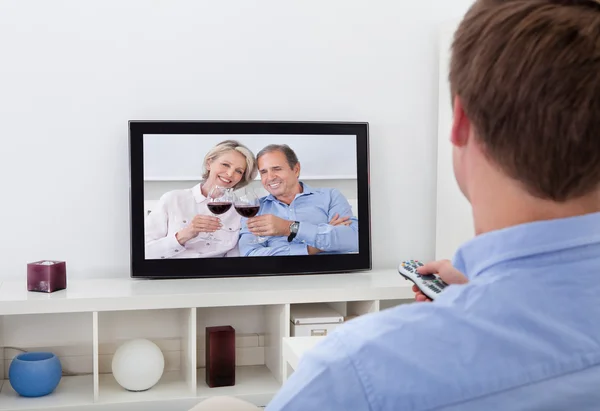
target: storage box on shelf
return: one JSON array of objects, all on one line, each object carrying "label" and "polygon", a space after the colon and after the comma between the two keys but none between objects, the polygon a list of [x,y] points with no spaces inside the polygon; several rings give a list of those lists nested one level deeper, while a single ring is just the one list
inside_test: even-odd
[{"label": "storage box on shelf", "polygon": [[291,322],[290,335],[299,337],[316,336],[325,336],[343,323],[344,319],[343,315],[338,311],[330,306],[326,303],[305,303],[303,304],[293,304],[290,308],[290,318]]},{"label": "storage box on shelf", "polygon": [[[170,404],[189,404],[213,395],[231,395],[265,406],[289,374],[282,359],[282,338],[291,335],[290,311],[292,307],[310,303],[326,303],[347,320],[354,316],[378,311],[380,301],[412,299],[411,285],[393,270],[375,270],[363,273],[274,277],[145,281],[128,279],[70,280],[67,289],[50,294],[30,293],[22,281],[0,283],[0,366],[0,410],[33,410],[53,407],[57,410],[85,410],[87,405],[145,403],[168,400]],[[64,377],[54,393],[42,398],[21,398],[13,391],[8,380],[7,370],[15,353],[12,346],[25,349],[48,350],[58,354],[65,369],[79,375]],[[134,338],[147,338],[159,346],[165,358],[165,371],[160,381],[147,392],[130,392],[119,386],[111,372],[112,357],[120,344]],[[205,381],[204,346],[206,326],[230,325],[236,329],[236,385],[228,387],[209,388]]]}]

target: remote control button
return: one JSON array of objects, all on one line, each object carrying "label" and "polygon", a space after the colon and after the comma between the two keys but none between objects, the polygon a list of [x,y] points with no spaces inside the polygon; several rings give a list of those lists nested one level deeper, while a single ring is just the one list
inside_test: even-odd
[{"label": "remote control button", "polygon": [[420,275],[423,280],[433,281],[437,279],[436,278],[433,274],[422,274]]}]

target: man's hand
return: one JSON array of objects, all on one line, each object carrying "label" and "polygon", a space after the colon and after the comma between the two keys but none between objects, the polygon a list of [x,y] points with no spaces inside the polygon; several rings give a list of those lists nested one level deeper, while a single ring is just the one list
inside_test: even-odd
[{"label": "man's hand", "polygon": [[334,226],[343,225],[348,226],[352,223],[349,221],[350,217],[349,216],[345,217],[339,217],[339,213],[336,213],[333,217],[329,224]]},{"label": "man's hand", "polygon": [[291,221],[280,218],[271,214],[267,214],[247,219],[247,227],[252,234],[259,236],[290,236],[290,227]]},{"label": "man's hand", "polygon": [[[425,264],[417,269],[418,274],[437,274],[446,284],[463,284],[469,282],[465,275],[453,267],[449,260],[438,260]],[[427,296],[420,291],[416,285],[413,285],[412,289],[415,294],[415,301],[431,301]]]},{"label": "man's hand", "polygon": [[318,254],[322,252],[323,251],[315,247],[306,245],[308,246],[307,247],[308,255],[314,255]]},{"label": "man's hand", "polygon": [[[345,217],[339,217],[339,213],[336,213],[330,221],[329,224],[333,226],[348,226],[352,223],[349,221],[350,217],[349,216]],[[317,248],[312,246],[307,246],[308,255],[315,255],[321,253],[323,250]]]}]

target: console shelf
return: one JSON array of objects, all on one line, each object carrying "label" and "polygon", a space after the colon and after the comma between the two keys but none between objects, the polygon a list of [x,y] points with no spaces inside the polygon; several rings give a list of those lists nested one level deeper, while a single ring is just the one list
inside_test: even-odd
[{"label": "console shelf", "polygon": [[[67,289],[49,294],[27,292],[25,281],[11,281],[0,283],[0,410],[34,410],[51,408],[56,411],[99,410],[110,404],[178,404],[183,407],[214,395],[235,396],[264,407],[280,387],[285,373],[281,349],[281,339],[290,335],[290,305],[325,301],[344,316],[361,315],[376,311],[394,301],[412,299],[411,283],[402,278],[395,270],[374,270],[368,272],[340,274],[167,280],[110,279],[74,280],[68,282]],[[165,357],[165,372],[157,385],[146,392],[128,392],[117,384],[110,370],[112,356],[119,344],[131,338],[148,338],[161,348]],[[8,380],[8,366],[19,350],[43,350],[55,352],[71,376],[64,376],[55,392],[42,398],[21,398],[14,392]],[[204,328],[215,325],[232,325],[236,330],[236,385],[231,387],[209,388],[204,381]]]},{"label": "console shelf", "polygon": [[266,366],[257,365],[253,366],[246,366],[236,367],[236,382],[235,386],[227,387],[209,388],[205,383],[205,368],[198,369],[198,381],[199,381],[197,394],[200,400],[214,395],[223,396],[234,396],[244,400],[252,402],[256,404],[266,404],[278,390],[281,384]]},{"label": "console shelf", "polygon": [[0,410],[24,410],[45,409],[57,407],[68,407],[74,410],[93,403],[93,379],[91,375],[85,376],[63,377],[59,385],[53,394],[45,397],[37,398],[25,398],[21,397],[13,390],[8,381],[4,381],[0,393]]}]

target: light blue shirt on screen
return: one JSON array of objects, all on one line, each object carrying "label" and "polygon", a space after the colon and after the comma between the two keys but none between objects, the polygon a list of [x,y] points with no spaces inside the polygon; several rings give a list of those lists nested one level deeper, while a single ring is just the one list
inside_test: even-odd
[{"label": "light blue shirt on screen", "polygon": [[[256,238],[248,229],[246,223],[247,219],[243,219],[239,242],[240,256],[247,256],[308,255],[308,245],[319,249],[326,253],[349,253],[358,251],[358,219],[353,214],[349,203],[339,190],[328,188],[314,189],[302,182],[303,192],[298,194],[289,206],[271,195],[261,198],[259,215],[271,214],[290,221],[300,221],[299,230],[293,241],[289,243],[286,236],[270,236],[267,241],[257,244],[250,244]],[[328,224],[336,213],[341,217],[351,216],[351,224],[347,226],[333,226]]]},{"label": "light blue shirt on screen", "polygon": [[357,318],[340,327],[302,357],[299,366],[268,407],[267,411],[344,410],[395,411],[531,411],[600,410],[600,213],[583,216],[525,224],[480,235],[463,245],[456,254],[454,265],[469,277],[469,284],[449,286],[433,303],[412,303]]}]

